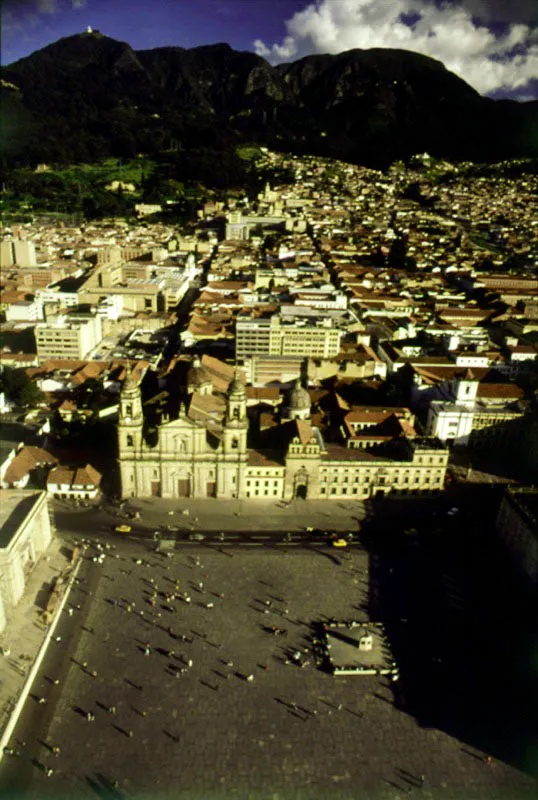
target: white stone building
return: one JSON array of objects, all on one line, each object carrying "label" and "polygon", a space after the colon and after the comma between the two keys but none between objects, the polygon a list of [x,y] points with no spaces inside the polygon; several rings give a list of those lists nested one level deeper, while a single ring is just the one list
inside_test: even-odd
[{"label": "white stone building", "polygon": [[29,490],[0,490],[0,631],[3,630],[13,610],[23,595],[28,575],[50,543],[52,536],[46,493]]},{"label": "white stone building", "polygon": [[229,385],[224,397],[214,394],[210,377],[198,363],[190,368],[187,378],[188,397],[174,414],[163,411],[158,422],[148,425],[145,420],[140,388],[130,375],[126,380],[121,394],[118,433],[119,465],[122,497],[141,497],[160,496],[168,498],[195,497],[281,499],[290,500],[296,497],[313,499],[360,500],[389,493],[430,493],[443,490],[449,451],[438,440],[400,437],[376,449],[354,449],[344,443],[325,442],[323,429],[312,420],[310,395],[297,381],[286,399],[281,417],[268,427],[257,431],[247,415],[247,397],[245,388],[237,373]]}]

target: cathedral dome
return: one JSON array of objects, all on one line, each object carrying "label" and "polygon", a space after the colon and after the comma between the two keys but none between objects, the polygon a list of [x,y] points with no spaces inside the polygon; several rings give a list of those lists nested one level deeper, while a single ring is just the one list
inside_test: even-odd
[{"label": "cathedral dome", "polygon": [[290,392],[288,399],[288,404],[290,409],[296,411],[303,411],[310,410],[311,404],[311,399],[307,390],[302,387],[300,379],[297,379],[292,390]]}]

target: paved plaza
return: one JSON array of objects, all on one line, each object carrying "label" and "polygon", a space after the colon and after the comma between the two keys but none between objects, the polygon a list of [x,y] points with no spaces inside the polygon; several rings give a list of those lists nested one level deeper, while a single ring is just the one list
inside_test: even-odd
[{"label": "paved plaza", "polygon": [[[11,743],[21,755],[4,759],[0,773],[0,797],[12,800],[49,797],[57,799],[108,798],[218,799],[381,798],[421,797],[534,798],[537,784],[529,776],[495,759],[488,763],[485,754],[439,730],[422,728],[393,698],[398,685],[379,677],[332,677],[314,667],[310,638],[312,621],[366,617],[369,579],[369,554],[358,549],[337,557],[330,548],[220,550],[206,545],[177,550],[171,558],[153,554],[143,543],[117,540],[117,551],[108,550],[103,565],[93,562],[97,550],[88,549],[80,578],[67,604],[54,641],[40,671]],[[300,649],[306,668],[287,662],[292,651]],[[272,626],[288,632],[275,636]]]}]

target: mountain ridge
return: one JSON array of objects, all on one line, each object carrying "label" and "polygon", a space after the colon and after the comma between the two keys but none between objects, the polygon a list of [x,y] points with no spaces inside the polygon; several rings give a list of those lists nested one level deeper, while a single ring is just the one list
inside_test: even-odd
[{"label": "mountain ridge", "polygon": [[205,147],[228,149],[250,141],[284,150],[307,152],[380,167],[425,150],[443,159],[488,161],[538,156],[538,102],[519,103],[483,97],[436,59],[407,50],[385,48],[355,49],[334,55],[321,54],[274,66],[255,53],[234,50],[226,42],[193,48],[167,47],[135,51],[129,44],[93,31],[63,38],[1,69],[3,99],[7,101],[7,121],[2,130],[2,147],[6,163],[33,164],[43,161],[93,160],[109,155],[132,156],[135,152],[152,153],[178,149],[184,152]]}]

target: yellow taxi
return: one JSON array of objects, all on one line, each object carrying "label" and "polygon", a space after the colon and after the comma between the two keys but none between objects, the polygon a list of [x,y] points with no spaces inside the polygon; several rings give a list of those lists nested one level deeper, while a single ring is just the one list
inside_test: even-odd
[{"label": "yellow taxi", "polygon": [[333,547],[344,548],[348,546],[348,542],[345,539],[341,538],[337,538],[332,540],[332,545]]},{"label": "yellow taxi", "polygon": [[117,533],[124,534],[129,534],[132,530],[131,526],[125,524],[121,524],[114,527],[114,531]]}]

